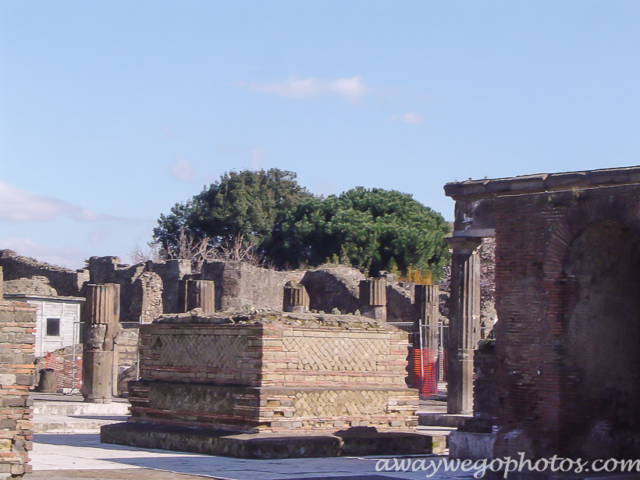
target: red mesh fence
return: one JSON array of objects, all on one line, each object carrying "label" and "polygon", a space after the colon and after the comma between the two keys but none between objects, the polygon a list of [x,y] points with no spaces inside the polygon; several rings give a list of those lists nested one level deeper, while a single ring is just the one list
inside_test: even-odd
[{"label": "red mesh fence", "polygon": [[45,355],[44,368],[54,370],[56,380],[57,388],[74,388],[79,389],[82,385],[82,356],[70,354],[62,355],[58,355],[50,352]]},{"label": "red mesh fence", "polygon": [[421,349],[415,348],[411,350],[411,369],[412,387],[418,389],[421,396],[429,396],[438,394],[437,385],[438,380],[437,375],[437,371],[438,349]]}]

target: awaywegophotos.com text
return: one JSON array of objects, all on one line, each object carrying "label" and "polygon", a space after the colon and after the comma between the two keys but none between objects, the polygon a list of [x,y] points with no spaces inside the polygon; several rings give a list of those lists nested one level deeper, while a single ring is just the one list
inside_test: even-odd
[{"label": "awaywegophotos.com text", "polygon": [[535,460],[526,459],[524,452],[518,452],[518,458],[507,457],[494,459],[466,460],[443,458],[390,458],[377,460],[375,467],[376,472],[391,471],[415,472],[420,471],[425,472],[425,477],[430,478],[438,474],[453,472],[473,473],[474,477],[478,479],[483,478],[488,471],[499,473],[506,479],[510,473],[517,472],[585,473],[590,472],[640,472],[640,459],[631,460],[607,459],[588,460],[564,458],[557,456]]}]

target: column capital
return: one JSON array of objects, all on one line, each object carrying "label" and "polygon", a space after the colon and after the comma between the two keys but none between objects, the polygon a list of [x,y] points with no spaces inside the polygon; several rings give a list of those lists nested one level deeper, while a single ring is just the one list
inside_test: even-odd
[{"label": "column capital", "polygon": [[454,251],[454,253],[462,253],[473,254],[476,250],[482,243],[482,238],[478,237],[458,236],[454,236],[450,237],[446,237],[445,241]]}]

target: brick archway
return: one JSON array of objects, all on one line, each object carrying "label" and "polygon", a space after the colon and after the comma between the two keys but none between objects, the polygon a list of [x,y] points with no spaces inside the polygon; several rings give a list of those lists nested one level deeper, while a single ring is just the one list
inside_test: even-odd
[{"label": "brick archway", "polygon": [[635,371],[640,368],[640,353],[634,348],[640,337],[640,327],[636,321],[640,316],[640,304],[637,293],[624,291],[629,288],[640,291],[640,262],[635,267],[640,251],[640,207],[634,202],[613,197],[580,200],[559,222],[548,244],[543,267],[545,291],[548,297],[548,317],[551,329],[556,339],[556,350],[560,353],[554,371],[556,399],[560,407],[556,412],[558,425],[556,447],[566,456],[606,457],[637,456],[639,445],[633,440],[640,427],[640,410],[630,398],[640,396],[640,385],[635,384]]}]

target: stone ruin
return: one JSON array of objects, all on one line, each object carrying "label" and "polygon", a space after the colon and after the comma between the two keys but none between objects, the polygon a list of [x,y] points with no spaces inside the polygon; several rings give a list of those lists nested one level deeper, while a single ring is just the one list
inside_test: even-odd
[{"label": "stone ruin", "polygon": [[[174,316],[166,315],[152,324],[141,327],[141,379],[130,384],[131,417],[127,423],[102,427],[102,442],[150,448],[164,448],[245,457],[333,456],[354,453],[420,453],[441,449],[445,444],[435,445],[433,437],[411,433],[417,425],[418,391],[405,386],[407,337],[401,330],[365,317],[356,316],[291,313],[254,314],[237,316],[203,315],[194,313]],[[282,442],[289,442],[288,446],[281,450]]]},{"label": "stone ruin", "polygon": [[[87,263],[87,268],[75,271],[40,263],[6,250],[0,252],[0,265],[4,266],[8,285],[13,292],[54,296],[61,293],[87,298],[89,285],[119,284],[119,317],[113,339],[113,352],[114,377],[111,383],[113,395],[121,395],[123,382],[135,374],[138,355],[138,329],[141,324],[149,323],[164,313],[181,313],[200,307],[206,312],[222,311],[232,313],[283,310],[334,313],[375,315],[384,312],[387,322],[413,324],[416,315],[415,284],[398,282],[395,275],[386,274],[376,296],[365,300],[369,292],[361,292],[361,283],[368,281],[362,273],[355,269],[341,265],[325,265],[312,270],[280,272],[257,267],[241,262],[209,261],[202,266],[201,272],[194,273],[188,260],[174,260],[127,265],[121,264],[118,257],[92,257]],[[73,371],[59,362],[62,370],[55,372],[66,384],[74,385],[76,380],[64,377],[65,372]],[[82,317],[86,320],[91,318],[91,312],[84,311]]]},{"label": "stone ruin", "polygon": [[29,461],[28,453],[32,448],[33,429],[32,424],[33,402],[29,397],[29,388],[33,385],[34,371],[35,319],[36,309],[23,302],[6,302],[2,301],[3,284],[2,267],[0,267],[0,382],[2,386],[0,390],[0,479],[16,479],[32,471]]},{"label": "stone ruin", "polygon": [[456,200],[456,218],[453,239],[452,293],[454,345],[465,368],[450,373],[449,384],[461,404],[469,405],[473,384],[472,355],[478,340],[477,332],[479,313],[477,247],[483,237],[496,236],[496,310],[500,319],[495,329],[495,345],[490,342],[475,351],[476,377],[474,421],[451,436],[452,454],[461,457],[517,457],[521,451],[530,459],[558,457],[586,459],[634,458],[640,457],[640,409],[638,401],[640,318],[640,167],[548,174],[447,184],[444,191]]}]

